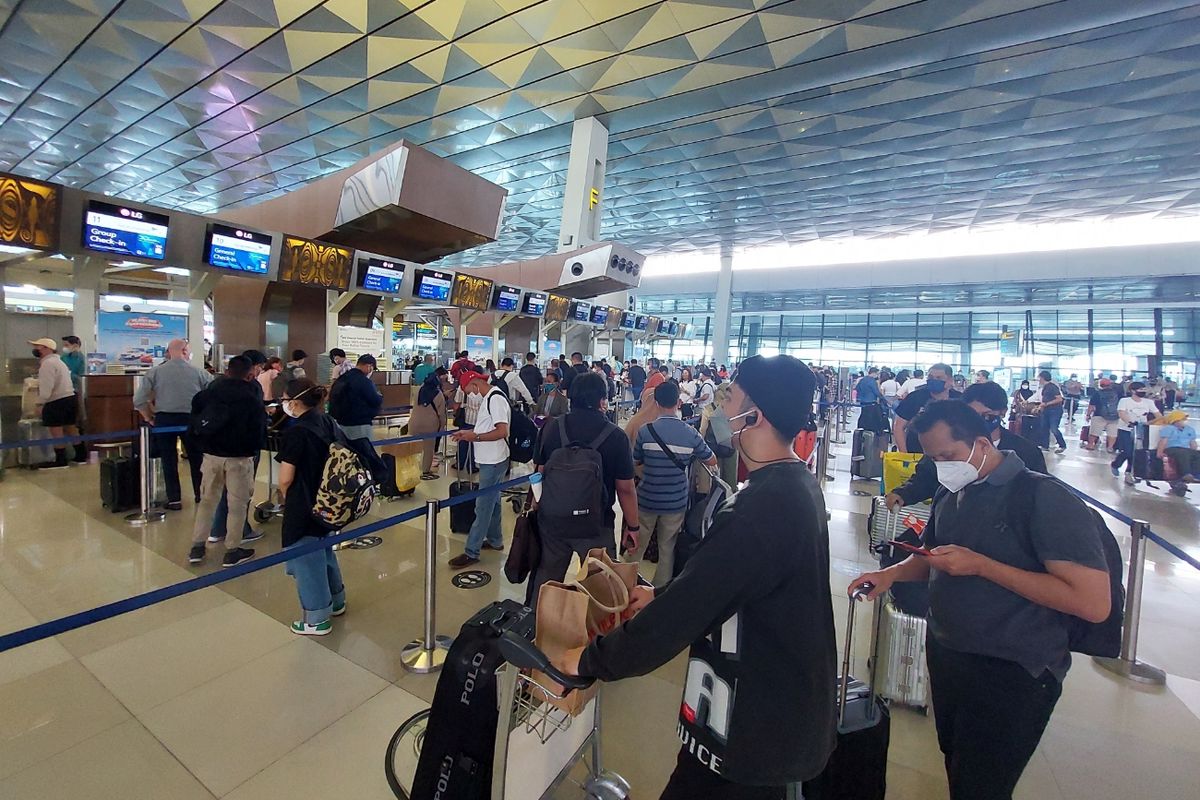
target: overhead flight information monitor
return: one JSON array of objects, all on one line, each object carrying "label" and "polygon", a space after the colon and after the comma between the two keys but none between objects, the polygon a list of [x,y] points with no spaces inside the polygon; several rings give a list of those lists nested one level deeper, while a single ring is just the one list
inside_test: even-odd
[{"label": "overhead flight information monitor", "polygon": [[671,321],[668,326],[668,335],[673,337],[678,335],[679,331],[679,322]]},{"label": "overhead flight information monitor", "polygon": [[637,319],[637,315],[633,312],[629,311],[625,311],[621,313],[619,328],[626,330],[634,330]]},{"label": "overhead flight information monitor", "polygon": [[210,266],[258,275],[267,275],[270,260],[272,239],[270,234],[246,230],[212,222],[207,228],[205,243],[204,260]]},{"label": "overhead flight information monitor", "polygon": [[404,274],[404,264],[377,258],[370,257],[358,259],[358,265],[357,284],[362,290],[391,295],[399,294],[402,285]]},{"label": "overhead flight information monitor", "polygon": [[170,219],[167,215],[120,206],[96,200],[90,200],[87,207],[82,243],[85,248],[96,251],[156,260],[164,260]]},{"label": "overhead flight information monitor", "polygon": [[569,298],[553,294],[550,294],[547,301],[547,306],[545,317],[546,321],[551,322],[561,322],[567,320],[571,307],[571,302]]},{"label": "overhead flight information monitor", "polygon": [[657,333],[662,334],[666,334],[668,330],[668,321],[664,319],[659,319],[657,322]]},{"label": "overhead flight information monitor", "polygon": [[450,294],[454,273],[428,269],[423,269],[417,273],[416,282],[413,292],[415,298],[443,303],[448,301]]},{"label": "overhead flight information monitor", "polygon": [[590,322],[591,311],[592,307],[591,304],[577,299],[570,304],[570,320],[576,322],[585,323]]},{"label": "overhead flight information monitor", "polygon": [[457,273],[455,277],[450,301],[451,305],[480,311],[488,311],[493,287],[493,281],[464,273]]},{"label": "overhead flight information monitor", "polygon": [[509,313],[517,311],[520,303],[521,291],[519,287],[503,285],[497,285],[493,291],[492,304],[492,308],[498,311]]},{"label": "overhead flight information monitor", "polygon": [[595,305],[591,311],[590,322],[595,325],[604,326],[607,324],[609,312],[608,307],[603,305]]},{"label": "overhead flight information monitor", "polygon": [[524,296],[521,309],[521,313],[528,316],[541,317],[546,313],[547,294],[543,292],[527,291]]},{"label": "overhead flight information monitor", "polygon": [[638,331],[645,331],[648,329],[649,317],[645,315],[637,315],[635,321],[635,329]]}]

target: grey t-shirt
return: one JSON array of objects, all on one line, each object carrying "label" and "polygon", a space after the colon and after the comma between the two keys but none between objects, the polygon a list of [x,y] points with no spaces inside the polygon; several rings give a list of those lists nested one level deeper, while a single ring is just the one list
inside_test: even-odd
[{"label": "grey t-shirt", "polygon": [[[1045,561],[1069,561],[1107,572],[1102,542],[1084,503],[1064,487],[1050,480],[1038,480],[1029,535],[1011,529],[1012,512],[1006,509],[1012,480],[1026,468],[1016,453],[1004,451],[1005,461],[983,481],[938,499],[925,538],[928,547],[956,544],[1011,566],[1031,572],[1046,572]],[[1068,646],[1067,615],[1028,600],[995,583],[978,576],[952,576],[933,570],[930,579],[929,631],[941,645],[957,651],[991,656],[1019,663],[1036,677],[1048,668],[1061,682],[1071,664]]]}]

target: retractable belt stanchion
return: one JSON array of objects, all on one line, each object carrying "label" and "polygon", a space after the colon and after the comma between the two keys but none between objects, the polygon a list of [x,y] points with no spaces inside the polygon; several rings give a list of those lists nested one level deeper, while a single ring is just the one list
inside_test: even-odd
[{"label": "retractable belt stanchion", "polygon": [[831,439],[833,423],[832,420],[832,414],[827,414],[825,419],[823,432],[818,441],[818,449],[816,465],[817,477],[818,481],[825,481],[831,479],[828,474],[828,464],[830,453]]},{"label": "retractable belt stanchion", "polygon": [[139,484],[141,497],[140,504],[141,511],[130,514],[125,517],[126,521],[133,526],[143,526],[153,522],[161,521],[165,516],[165,512],[159,509],[151,510],[150,506],[152,486],[151,472],[153,467],[150,456],[150,445],[151,427],[143,424],[139,429],[139,440],[138,447],[140,466]]},{"label": "retractable belt stanchion", "polygon": [[1093,657],[1094,661],[1104,669],[1137,682],[1155,685],[1164,685],[1166,681],[1165,671],[1137,659],[1137,643],[1146,556],[1146,544],[1145,533],[1149,526],[1147,522],[1135,519],[1130,525],[1131,535],[1129,570],[1126,585],[1126,599],[1120,656],[1116,658]]},{"label": "retractable belt stanchion", "polygon": [[441,669],[452,641],[450,637],[435,634],[436,566],[438,500],[427,500],[426,505],[425,533],[424,608],[424,626],[422,638],[414,640],[404,647],[401,654],[402,664],[407,671],[423,674],[435,672]]}]

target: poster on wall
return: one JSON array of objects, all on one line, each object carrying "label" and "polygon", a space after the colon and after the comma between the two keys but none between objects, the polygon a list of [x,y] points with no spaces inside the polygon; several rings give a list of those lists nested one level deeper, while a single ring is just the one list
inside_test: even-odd
[{"label": "poster on wall", "polygon": [[368,353],[379,358],[385,354],[385,331],[353,326],[338,326],[338,347],[344,350],[351,361],[356,360],[358,356]]},{"label": "poster on wall", "polygon": [[542,355],[543,359],[558,358],[562,356],[563,350],[562,340],[546,340],[543,345]]},{"label": "poster on wall", "polygon": [[472,335],[467,337],[467,348],[470,359],[486,359],[492,357],[493,349],[493,338],[490,336],[480,336]]},{"label": "poster on wall", "polygon": [[167,346],[172,339],[187,337],[187,316],[177,315],[99,311],[97,319],[97,349],[106,354],[109,362],[129,366],[149,366],[165,359]]}]

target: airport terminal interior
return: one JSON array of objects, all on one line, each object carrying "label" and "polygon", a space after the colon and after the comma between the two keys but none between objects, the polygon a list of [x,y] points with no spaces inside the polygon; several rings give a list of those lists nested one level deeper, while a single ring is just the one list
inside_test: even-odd
[{"label": "airport terminal interior", "polygon": [[[206,800],[655,798],[668,786],[688,724],[714,724],[721,678],[696,686],[687,649],[643,676],[603,683],[576,716],[537,698],[539,674],[510,665],[486,676],[489,782],[475,794],[413,789],[426,731],[443,725],[434,692],[467,674],[453,659],[481,609],[525,604],[530,580],[505,575],[517,537],[550,506],[524,512],[537,471],[509,440],[501,484],[482,489],[453,434],[491,417],[469,391],[502,389],[543,443],[580,372],[602,376],[607,417],[639,441],[657,379],[680,387],[679,417],[710,445],[732,492],[762,465],[743,451],[735,419],[740,364],[774,358],[781,390],[793,356],[819,376],[812,395],[786,398],[807,420],[787,449],[825,499],[829,584],[838,671],[878,681],[849,706],[884,708],[891,735],[854,769],[879,778],[877,791],[835,795],[870,800],[974,800],[950,789],[926,658],[924,612],[903,611],[899,595],[859,603],[850,635],[848,586],[890,552],[877,546],[930,516],[922,501],[889,512],[886,498],[920,467],[903,440],[905,398],[938,399],[984,383],[1004,399],[991,415],[1079,501],[1056,525],[1064,536],[1091,534],[1094,508],[1122,553],[1117,637],[1107,656],[1073,653],[1060,698],[1011,796],[1023,800],[1184,800],[1200,794],[1200,471],[1187,469],[1200,427],[1200,3],[1183,0],[58,0],[0,1],[0,800]],[[346,465],[371,503],[363,514],[342,495],[325,507],[324,538],[291,532],[303,469],[275,462],[306,424],[294,378],[334,390],[329,413],[379,461],[330,445],[326,471]],[[677,547],[680,586],[704,556],[704,513],[718,483],[693,462]],[[345,599],[321,576],[324,608],[302,609],[293,570],[334,544]],[[235,461],[252,495],[246,509],[227,501],[230,534],[246,519],[251,540],[225,548],[206,513],[235,481]],[[497,499],[504,546],[464,560],[471,514]],[[782,508],[770,523],[798,542],[824,533]],[[795,604],[783,627],[820,625],[811,608]],[[815,724],[797,707],[794,730],[756,734],[794,740]],[[257,432],[225,449],[212,443],[243,422]],[[840,722],[838,742],[885,728]],[[231,396],[250,399],[251,415],[219,408]],[[618,484],[615,532],[632,514]],[[787,797],[834,797],[796,784]],[[517,658],[491,641],[497,665]]]}]

